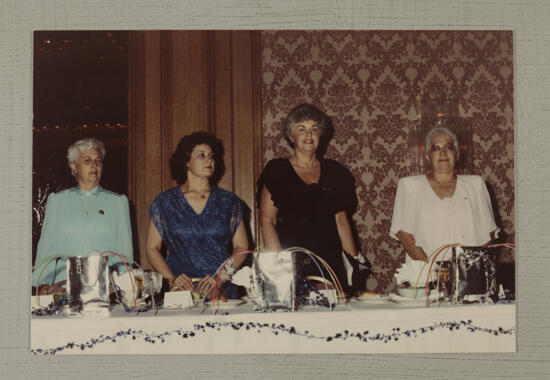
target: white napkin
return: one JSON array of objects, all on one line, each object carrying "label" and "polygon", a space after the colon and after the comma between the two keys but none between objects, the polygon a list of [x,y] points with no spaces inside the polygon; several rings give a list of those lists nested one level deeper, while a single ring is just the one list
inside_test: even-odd
[{"label": "white napkin", "polygon": [[[134,295],[129,272],[125,272],[121,275],[118,274],[117,271],[112,271],[112,279],[115,285],[119,287],[121,294],[122,292],[123,301],[125,305],[133,305],[133,299]],[[134,269],[134,275],[132,278],[134,285],[135,292],[137,297],[139,297],[139,291],[137,282],[135,277],[139,277],[143,278],[143,271],[140,269]]]},{"label": "white napkin", "polygon": [[165,308],[184,308],[193,306],[193,300],[191,292],[188,290],[182,290],[184,291],[165,292],[164,297],[164,304],[163,304]]},{"label": "white napkin", "polygon": [[343,251],[342,254],[342,256],[345,269],[347,277],[347,282],[349,286],[352,286],[352,282],[353,268],[346,255]]},{"label": "white napkin", "polygon": [[395,278],[398,284],[402,284],[408,282],[413,288],[418,280],[418,287],[424,286],[429,267],[427,263],[422,273],[420,280],[418,276],[425,264],[423,261],[414,260],[413,262],[412,260],[405,263],[400,267],[396,269]]},{"label": "white napkin", "polygon": [[37,296],[31,296],[31,311],[34,310],[39,310],[43,308],[47,308],[50,305],[54,303],[54,296],[52,295],[42,295],[42,296],[35,297]]},{"label": "white napkin", "polygon": [[[352,283],[353,267],[344,251],[342,251],[342,257],[347,277],[347,281],[349,286],[352,286]],[[355,258],[360,264],[366,264],[366,260],[362,253],[360,251]]]},{"label": "white napkin", "polygon": [[237,285],[245,287],[248,292],[252,285],[252,268],[248,266],[244,266],[232,275],[231,280],[231,282]]}]

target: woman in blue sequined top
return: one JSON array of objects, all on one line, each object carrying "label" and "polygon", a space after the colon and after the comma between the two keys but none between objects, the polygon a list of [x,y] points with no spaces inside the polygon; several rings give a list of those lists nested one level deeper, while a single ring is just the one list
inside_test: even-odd
[{"label": "woman in blue sequined top", "polygon": [[[171,176],[179,185],[160,194],[156,197],[149,210],[150,222],[146,246],[148,258],[154,268],[166,278],[173,290],[198,290],[202,295],[209,294],[214,284],[213,275],[220,265],[229,257],[230,253],[248,249],[248,241],[243,220],[243,203],[236,195],[215,185],[223,173],[223,149],[220,140],[210,134],[203,132],[196,132],[181,139],[176,150],[170,160]],[[228,270],[223,272],[220,277],[225,291],[229,298],[238,298],[238,288],[230,282],[228,273],[239,268],[246,255],[237,255],[229,264]],[[166,258],[160,253],[163,243],[167,248]]]}]

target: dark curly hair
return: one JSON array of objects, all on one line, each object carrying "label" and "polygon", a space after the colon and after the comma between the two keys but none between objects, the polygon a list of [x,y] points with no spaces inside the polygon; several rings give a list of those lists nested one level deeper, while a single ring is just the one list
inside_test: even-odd
[{"label": "dark curly hair", "polygon": [[173,179],[180,185],[184,184],[187,180],[187,164],[190,160],[193,149],[198,145],[205,144],[210,147],[214,155],[214,172],[210,180],[210,184],[214,185],[218,183],[225,171],[225,166],[223,160],[224,151],[222,143],[215,135],[205,132],[199,131],[201,132],[195,132],[182,138],[179,142],[177,147],[169,161],[172,179]]},{"label": "dark curly hair", "polygon": [[283,133],[285,138],[290,145],[290,146],[294,148],[294,144],[292,143],[291,138],[295,124],[309,120],[315,121],[320,126],[320,137],[319,146],[317,150],[317,156],[323,156],[329,142],[333,135],[333,128],[331,118],[314,105],[304,103],[298,105],[291,109],[287,116],[283,126]]}]

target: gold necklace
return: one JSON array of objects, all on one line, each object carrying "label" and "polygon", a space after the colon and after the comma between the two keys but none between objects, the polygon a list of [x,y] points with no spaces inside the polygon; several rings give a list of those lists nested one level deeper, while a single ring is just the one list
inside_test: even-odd
[{"label": "gold necklace", "polygon": [[190,190],[187,188],[186,192],[184,189],[183,193],[186,194],[191,193],[195,193],[199,195],[202,200],[206,199],[208,194],[210,193],[210,189],[207,190],[203,192],[196,190]]}]

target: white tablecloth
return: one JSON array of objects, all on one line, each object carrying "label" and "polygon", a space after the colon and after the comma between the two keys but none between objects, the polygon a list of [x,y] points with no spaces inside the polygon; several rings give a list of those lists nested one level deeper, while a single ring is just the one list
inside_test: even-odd
[{"label": "white tablecloth", "polygon": [[332,312],[325,307],[308,306],[296,312],[254,312],[250,304],[244,304],[231,309],[221,310],[214,316],[210,308],[203,312],[198,308],[183,310],[160,310],[156,316],[153,311],[138,314],[126,313],[115,306],[110,316],[102,318],[49,316],[34,316],[31,321],[31,353],[36,354],[201,354],[314,353],[436,353],[479,352],[514,352],[516,347],[515,304],[475,305],[445,305],[427,308],[421,304],[399,304],[391,302],[374,304],[352,301],[347,305],[338,305]]}]

